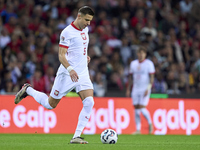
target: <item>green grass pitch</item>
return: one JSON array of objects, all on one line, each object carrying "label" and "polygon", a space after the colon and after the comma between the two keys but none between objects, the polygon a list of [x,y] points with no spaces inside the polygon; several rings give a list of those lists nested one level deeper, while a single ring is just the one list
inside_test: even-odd
[{"label": "green grass pitch", "polygon": [[196,135],[189,136],[183,135],[165,135],[161,136],[155,135],[119,135],[117,144],[102,144],[100,139],[100,135],[82,135],[90,144],[68,144],[73,135],[67,134],[0,134],[0,150],[200,150],[200,136]]}]

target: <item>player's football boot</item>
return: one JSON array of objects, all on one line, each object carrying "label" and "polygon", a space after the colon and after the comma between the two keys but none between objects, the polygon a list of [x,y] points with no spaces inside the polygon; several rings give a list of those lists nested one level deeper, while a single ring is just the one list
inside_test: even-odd
[{"label": "player's football boot", "polygon": [[153,132],[153,125],[151,124],[149,124],[149,134],[152,134]]},{"label": "player's football boot", "polygon": [[71,139],[70,143],[73,144],[88,144],[88,142],[84,140],[85,139],[81,137],[77,137],[72,139]]},{"label": "player's football boot", "polygon": [[14,101],[15,101],[15,104],[17,104],[24,98],[28,96],[27,92],[26,94],[26,89],[31,86],[31,85],[27,83],[25,84],[24,84],[19,92],[17,93]]},{"label": "player's football boot", "polygon": [[131,134],[133,135],[140,135],[142,133],[138,130],[136,130],[136,131]]}]

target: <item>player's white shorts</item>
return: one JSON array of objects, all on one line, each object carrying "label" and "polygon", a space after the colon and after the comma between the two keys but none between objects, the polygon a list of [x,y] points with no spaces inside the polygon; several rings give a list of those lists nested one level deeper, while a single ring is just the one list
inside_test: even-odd
[{"label": "player's white shorts", "polygon": [[144,95],[145,91],[140,92],[142,91],[135,92],[137,91],[133,92],[132,93],[132,101],[133,105],[140,105],[147,106],[149,101],[151,91],[149,92],[148,92],[147,96],[144,97]]},{"label": "player's white shorts", "polygon": [[70,76],[63,73],[62,74],[58,74],[55,79],[50,95],[52,97],[55,99],[60,99],[72,90],[75,89],[77,93],[83,90],[92,89],[93,89],[93,85],[89,77],[89,75],[79,76],[78,82],[74,82],[72,81]]}]

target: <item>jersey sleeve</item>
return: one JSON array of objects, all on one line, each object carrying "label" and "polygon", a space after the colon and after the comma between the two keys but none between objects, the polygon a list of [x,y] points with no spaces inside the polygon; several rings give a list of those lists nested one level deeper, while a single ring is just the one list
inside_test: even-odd
[{"label": "jersey sleeve", "polygon": [[59,45],[60,47],[69,48],[70,44],[70,37],[68,32],[66,31],[68,30],[63,30],[60,35],[60,40]]},{"label": "jersey sleeve", "polygon": [[149,74],[154,74],[155,72],[155,68],[153,62],[150,61],[149,68]]}]

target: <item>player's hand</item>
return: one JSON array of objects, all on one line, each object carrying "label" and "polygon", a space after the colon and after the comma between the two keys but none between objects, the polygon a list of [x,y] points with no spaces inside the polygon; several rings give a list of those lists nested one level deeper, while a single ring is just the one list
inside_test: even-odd
[{"label": "player's hand", "polygon": [[91,59],[90,56],[87,56],[87,63],[89,63]]},{"label": "player's hand", "polygon": [[130,97],[130,90],[127,90],[126,93],[126,97]]},{"label": "player's hand", "polygon": [[75,70],[71,70],[70,73],[71,80],[74,82],[78,82],[79,77],[78,76],[78,75]]},{"label": "player's hand", "polygon": [[144,94],[144,97],[148,95],[148,89],[147,89]]}]

